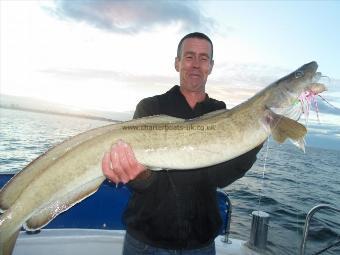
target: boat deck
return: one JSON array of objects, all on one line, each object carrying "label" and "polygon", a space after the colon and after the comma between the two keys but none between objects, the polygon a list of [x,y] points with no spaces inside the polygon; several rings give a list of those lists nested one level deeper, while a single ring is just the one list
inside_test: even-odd
[{"label": "boat deck", "polygon": [[[45,229],[37,234],[28,234],[25,232],[21,232],[14,249],[13,255],[81,255],[91,255],[95,254],[106,255],[119,255],[122,251],[122,247],[125,231],[123,230],[105,230],[83,229]],[[251,250],[245,246],[245,241],[234,239],[230,239],[232,243],[228,244],[223,242],[223,236],[219,236],[215,239],[216,247],[216,255],[258,255],[255,251]]]}]

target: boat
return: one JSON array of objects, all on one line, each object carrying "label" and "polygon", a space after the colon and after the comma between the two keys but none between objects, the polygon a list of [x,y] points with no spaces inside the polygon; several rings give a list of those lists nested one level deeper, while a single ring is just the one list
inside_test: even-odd
[{"label": "boat", "polygon": [[[100,187],[97,192],[58,216],[42,229],[37,231],[31,232],[21,229],[12,255],[42,255],[46,254],[55,255],[89,255],[97,254],[104,255],[121,254],[125,232],[125,227],[121,219],[131,193],[127,185],[116,185],[106,180]],[[249,240],[242,240],[229,237],[230,231],[230,223],[232,215],[232,204],[228,196],[224,191],[219,189],[217,193],[217,198],[223,225],[220,231],[220,235],[215,239],[216,255],[251,255],[266,254],[266,246],[268,230],[269,215],[265,212],[255,211],[252,214],[252,224]],[[305,251],[310,220],[316,211],[325,208],[340,212],[340,209],[323,204],[315,207],[307,214],[304,232],[299,254],[304,255]],[[0,188],[15,174],[0,173]]]},{"label": "boat", "polygon": [[[127,185],[116,185],[106,180],[100,187],[97,192],[58,216],[42,229],[38,231],[32,232],[21,230],[19,235],[12,255],[26,255],[49,254],[57,255],[96,254],[121,254],[125,231],[125,227],[121,219],[131,193]],[[222,190],[218,190],[217,197],[223,223],[220,234],[215,241],[217,254],[235,254],[254,255],[259,254],[247,246],[247,241],[229,238],[229,233],[231,214],[231,203],[226,193]],[[0,174],[0,188],[14,175],[12,174]]]}]

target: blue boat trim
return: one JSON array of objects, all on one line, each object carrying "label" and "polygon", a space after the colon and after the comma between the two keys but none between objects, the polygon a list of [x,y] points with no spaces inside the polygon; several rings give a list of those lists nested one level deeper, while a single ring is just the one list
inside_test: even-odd
[{"label": "blue boat trim", "polygon": [[[122,217],[128,202],[131,192],[127,185],[118,185],[118,187],[114,184],[106,180],[105,180],[98,190],[91,196],[85,199],[68,210],[60,214],[45,227],[50,229],[69,228],[98,229],[122,230],[126,229],[122,221]],[[218,191],[217,194],[218,205],[223,222],[223,226],[221,227],[220,234],[225,234],[228,218],[228,200],[227,196],[224,192]],[[13,174],[0,174],[0,188],[13,177]]]}]

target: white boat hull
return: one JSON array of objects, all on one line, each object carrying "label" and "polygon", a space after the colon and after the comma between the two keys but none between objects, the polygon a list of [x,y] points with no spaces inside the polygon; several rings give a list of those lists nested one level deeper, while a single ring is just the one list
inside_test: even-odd
[{"label": "white boat hull", "polygon": [[[28,234],[22,231],[20,234],[14,249],[13,255],[85,255],[91,255],[95,254],[106,255],[118,255],[122,253],[122,248],[125,231],[121,230],[105,230],[83,229],[45,229],[37,234]],[[259,254],[245,246],[245,241],[234,239],[228,239],[232,242],[229,244],[225,243],[222,236],[218,236],[215,240],[216,246],[216,255],[257,255]]]}]

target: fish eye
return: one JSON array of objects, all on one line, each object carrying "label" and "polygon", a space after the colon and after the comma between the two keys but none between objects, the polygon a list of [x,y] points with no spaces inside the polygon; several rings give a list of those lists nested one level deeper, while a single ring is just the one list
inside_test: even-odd
[{"label": "fish eye", "polygon": [[304,72],[301,70],[297,71],[295,73],[295,78],[300,78],[304,76]]}]

